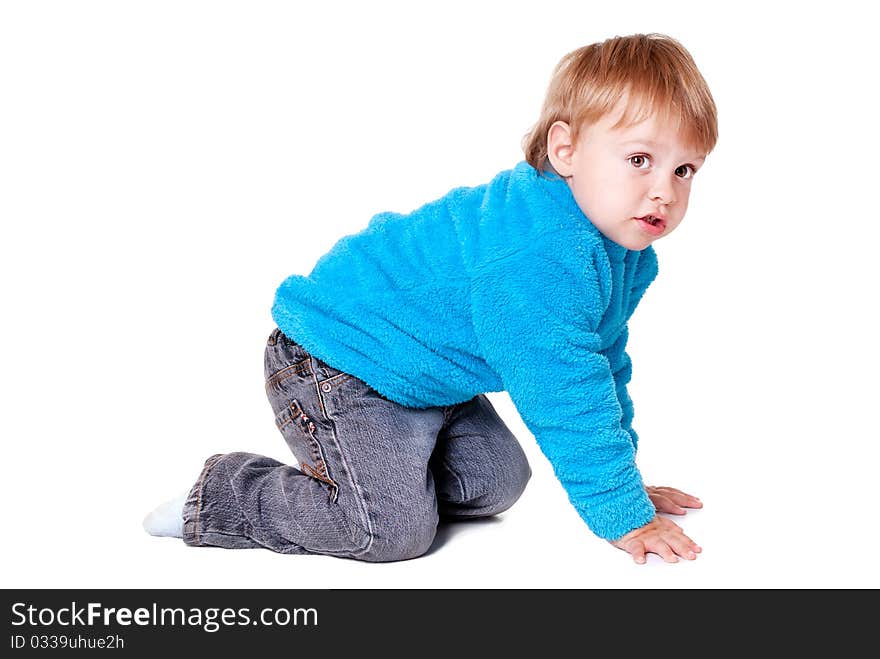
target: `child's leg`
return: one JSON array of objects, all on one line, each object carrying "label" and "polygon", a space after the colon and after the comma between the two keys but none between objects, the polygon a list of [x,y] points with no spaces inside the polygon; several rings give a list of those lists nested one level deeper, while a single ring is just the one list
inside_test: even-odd
[{"label": "child's leg", "polygon": [[446,424],[440,434],[435,451],[430,462],[437,486],[438,507],[441,518],[455,519],[489,516],[502,512],[514,504],[524,490],[531,474],[527,459],[516,438],[503,422],[485,395],[479,395],[471,400],[452,407]]},{"label": "child's leg", "polygon": [[185,502],[183,537],[188,545],[235,548],[262,546],[278,552],[294,554],[318,553],[372,561],[393,561],[419,556],[429,548],[436,530],[437,514],[434,484],[428,462],[444,419],[444,408],[411,409],[385,399],[360,380],[332,368],[306,353],[304,349],[275,329],[266,350],[266,387],[277,425],[299,463],[299,469],[247,452],[211,456]]}]

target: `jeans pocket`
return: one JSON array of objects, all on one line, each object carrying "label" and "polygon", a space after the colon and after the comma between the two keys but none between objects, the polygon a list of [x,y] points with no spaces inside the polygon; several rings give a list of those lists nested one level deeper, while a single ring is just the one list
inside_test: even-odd
[{"label": "jeans pocket", "polygon": [[276,415],[276,425],[296,458],[302,472],[321,482],[328,492],[331,502],[336,502],[338,495],[338,486],[331,476],[325,457],[325,453],[316,435],[317,431],[316,425],[305,413],[296,399],[291,399],[286,406],[282,407]]},{"label": "jeans pocket", "polygon": [[274,360],[267,358],[265,371],[266,375],[265,388],[268,393],[275,391],[280,391],[286,381],[293,379],[293,383],[311,382],[310,359],[307,357],[301,360],[291,362]]}]

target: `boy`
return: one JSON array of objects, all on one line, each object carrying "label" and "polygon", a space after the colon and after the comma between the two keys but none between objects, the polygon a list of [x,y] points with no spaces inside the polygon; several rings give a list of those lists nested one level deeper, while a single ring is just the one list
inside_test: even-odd
[{"label": "boy", "polygon": [[309,276],[291,275],[277,290],[272,312],[276,325],[266,348],[267,390],[277,424],[298,461],[299,469],[248,452],[211,456],[188,495],[157,509],[144,522],[149,533],[178,536],[191,546],[262,547],[290,554],[320,553],[369,561],[403,560],[423,555],[434,538],[437,520],[494,515],[513,505],[532,474],[521,448],[483,393],[506,390],[589,529],[643,564],[649,551],[669,562],[694,558],[701,549],[662,513],[680,514],[702,505],[697,498],[673,488],[645,486],[634,462],[638,438],[632,427],[633,406],[626,389],[632,367],[626,352],[627,322],[658,269],[652,242],[671,233],[685,217],[692,179],[717,140],[716,109],[708,87],[684,47],[662,34],[612,38],[568,53],[555,69],[538,123],[524,141],[526,160],[482,186],[457,188],[407,215],[380,213],[359,233],[342,239],[318,261]]}]

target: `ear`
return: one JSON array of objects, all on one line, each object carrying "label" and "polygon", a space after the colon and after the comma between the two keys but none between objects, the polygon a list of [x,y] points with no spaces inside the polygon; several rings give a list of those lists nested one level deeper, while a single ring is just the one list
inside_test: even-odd
[{"label": "ear", "polygon": [[554,169],[560,176],[567,177],[572,175],[572,160],[574,152],[574,146],[572,143],[572,134],[570,125],[563,121],[555,121],[548,130],[547,141],[548,158]]}]

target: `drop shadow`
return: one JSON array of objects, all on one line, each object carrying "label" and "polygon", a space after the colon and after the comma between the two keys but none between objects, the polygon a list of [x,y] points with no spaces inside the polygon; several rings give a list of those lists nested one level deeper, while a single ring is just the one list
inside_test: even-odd
[{"label": "drop shadow", "polygon": [[434,540],[432,544],[424,555],[430,555],[441,548],[451,539],[466,528],[474,529],[474,527],[487,526],[498,524],[502,521],[499,515],[494,516],[467,518],[441,518],[438,523]]}]

